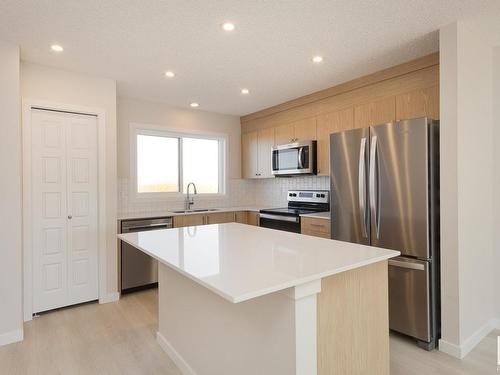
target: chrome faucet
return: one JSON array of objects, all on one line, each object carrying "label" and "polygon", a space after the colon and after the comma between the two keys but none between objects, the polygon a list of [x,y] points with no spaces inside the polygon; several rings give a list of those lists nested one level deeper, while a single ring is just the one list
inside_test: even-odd
[{"label": "chrome faucet", "polygon": [[198,194],[197,193],[196,185],[192,182],[190,182],[187,186],[187,194],[185,204],[185,208],[186,210],[190,210],[192,205],[194,204],[193,196],[192,198],[190,195],[190,186],[192,185],[194,190],[194,194]]}]

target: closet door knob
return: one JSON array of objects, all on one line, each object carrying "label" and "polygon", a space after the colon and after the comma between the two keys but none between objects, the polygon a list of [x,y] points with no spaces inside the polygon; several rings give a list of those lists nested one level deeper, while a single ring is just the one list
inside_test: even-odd
[{"label": "closet door knob", "polygon": [[67,215],[68,219],[72,220],[70,219],[72,219],[72,215],[68,215],[68,217]]}]

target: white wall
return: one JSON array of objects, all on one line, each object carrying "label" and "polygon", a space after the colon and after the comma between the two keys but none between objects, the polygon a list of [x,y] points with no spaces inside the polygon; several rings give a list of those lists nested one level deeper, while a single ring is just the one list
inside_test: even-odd
[{"label": "white wall", "polygon": [[490,331],[494,323],[496,305],[494,299],[498,288],[492,267],[496,259],[493,244],[497,233],[494,226],[494,155],[493,150],[495,129],[493,118],[493,42],[500,34],[500,29],[491,14],[483,17],[461,21],[440,30],[441,68],[441,202],[442,304],[442,338],[439,349],[462,358]]},{"label": "white wall", "polygon": [[21,131],[19,117],[20,109],[19,78],[19,47],[0,42],[0,168],[2,179],[0,185],[0,236],[1,240],[0,253],[0,345],[22,340],[23,336],[22,301],[22,239],[21,182],[22,171],[21,158]]},{"label": "white wall", "polygon": [[[492,273],[496,276],[495,283],[495,292],[494,299],[496,302],[496,306],[497,328],[500,328],[500,237],[498,234],[500,230],[500,148],[495,143],[494,150],[494,207],[494,211],[495,215],[494,220],[494,244],[495,260],[492,264],[493,269]],[[493,94],[494,139],[497,143],[500,138],[500,45],[494,49],[493,56],[493,77],[494,81]]]},{"label": "white wall", "polygon": [[117,104],[118,118],[118,174],[119,180],[118,203],[120,216],[130,216],[164,212],[170,210],[183,208],[184,199],[161,201],[154,199],[143,198],[139,200],[131,198],[129,177],[130,167],[130,146],[129,131],[130,123],[140,123],[163,127],[167,130],[183,132],[206,133],[216,133],[228,135],[228,183],[226,197],[207,199],[195,198],[195,206],[202,207],[220,207],[253,205],[255,201],[255,196],[253,192],[253,181],[240,180],[241,152],[241,145],[240,136],[241,130],[239,117],[219,114],[198,110],[193,110],[174,107],[159,103],[123,98],[118,98]]},{"label": "white wall", "polygon": [[440,30],[440,164],[441,181],[440,186],[441,192],[440,196],[441,216],[441,319],[442,323],[441,332],[443,340],[452,343],[460,343],[459,330],[460,317],[459,313],[458,238],[458,187],[457,164],[457,41],[457,24],[452,24]]},{"label": "white wall", "polygon": [[63,104],[76,105],[101,109],[105,111],[106,131],[106,158],[105,162],[107,174],[106,179],[106,219],[107,233],[106,237],[107,257],[106,261],[107,271],[106,289],[109,294],[117,291],[117,248],[116,232],[117,226],[116,217],[117,171],[116,148],[116,82],[109,79],[95,77],[23,62],[21,66],[21,94],[23,99],[34,99]]}]

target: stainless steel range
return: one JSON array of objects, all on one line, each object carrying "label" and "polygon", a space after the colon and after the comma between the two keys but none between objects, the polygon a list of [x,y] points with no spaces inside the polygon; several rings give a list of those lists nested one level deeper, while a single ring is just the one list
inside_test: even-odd
[{"label": "stainless steel range", "polygon": [[288,206],[284,208],[264,209],[260,210],[260,226],[275,229],[293,232],[300,233],[300,215],[319,212],[326,212],[330,210],[329,197],[329,191],[319,190],[290,190],[287,196]]}]

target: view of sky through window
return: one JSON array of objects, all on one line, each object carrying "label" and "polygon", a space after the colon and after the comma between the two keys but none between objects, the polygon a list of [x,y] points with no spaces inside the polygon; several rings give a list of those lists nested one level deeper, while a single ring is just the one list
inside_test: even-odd
[{"label": "view of sky through window", "polygon": [[179,164],[178,159],[179,139],[159,136],[141,135],[137,135],[137,190],[139,193],[150,192],[175,192],[179,191]]},{"label": "view of sky through window", "polygon": [[137,193],[146,193],[180,192],[180,179],[182,183],[182,192],[187,193],[187,185],[191,182],[196,184],[198,194],[216,194],[221,192],[220,183],[223,163],[220,159],[220,140],[203,138],[187,137],[176,137],[159,135],[137,134]]}]

